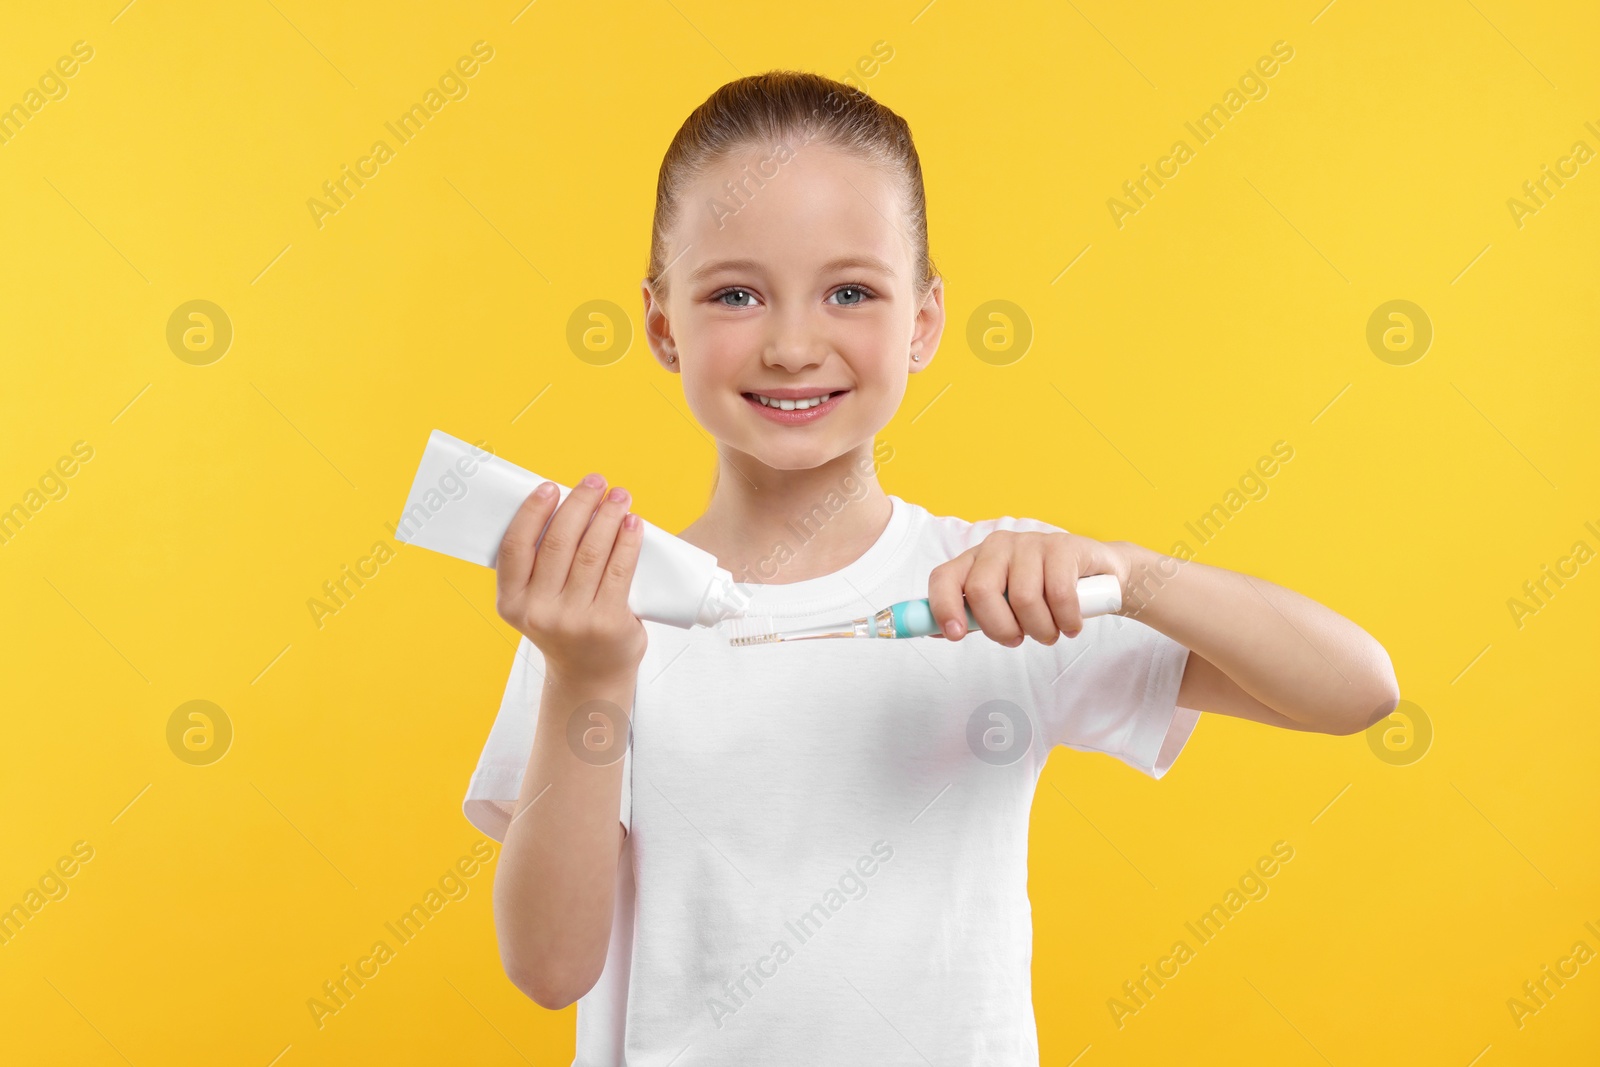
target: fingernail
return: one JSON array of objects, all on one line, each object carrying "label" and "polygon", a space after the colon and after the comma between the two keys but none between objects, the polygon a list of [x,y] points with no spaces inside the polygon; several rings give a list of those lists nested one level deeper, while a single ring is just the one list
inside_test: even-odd
[{"label": "fingernail", "polygon": [[585,476],[579,484],[589,488],[598,488],[604,485],[604,479],[599,473],[590,473]]},{"label": "fingernail", "polygon": [[962,628],[958,622],[952,619],[946,622],[944,626],[944,632],[947,638],[951,639],[955,639],[959,638],[962,632]]},{"label": "fingernail", "polygon": [[626,502],[629,498],[629,493],[624,487],[614,487],[608,495],[607,499],[613,502],[621,503]]},{"label": "fingernail", "polygon": [[535,490],[535,494],[541,498],[547,498],[555,494],[556,490],[555,482],[545,481]]},{"label": "fingernail", "polygon": [[632,530],[638,527],[641,518],[635,513],[630,512],[624,516],[623,523],[625,529]]}]

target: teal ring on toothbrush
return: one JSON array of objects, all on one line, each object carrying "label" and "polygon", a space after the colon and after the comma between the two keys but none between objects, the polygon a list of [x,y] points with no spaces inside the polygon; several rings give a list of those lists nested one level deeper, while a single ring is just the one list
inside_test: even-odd
[{"label": "teal ring on toothbrush", "polygon": [[[891,608],[895,638],[904,638],[942,634],[942,628],[934,617],[929,600],[925,598],[895,603]],[[981,629],[971,610],[967,608],[968,629],[973,630]]]}]

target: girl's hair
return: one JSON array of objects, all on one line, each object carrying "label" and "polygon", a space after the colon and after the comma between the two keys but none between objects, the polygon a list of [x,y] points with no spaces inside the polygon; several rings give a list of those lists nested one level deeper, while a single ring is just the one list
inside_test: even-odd
[{"label": "girl's hair", "polygon": [[[901,177],[909,230],[901,232],[913,247],[915,295],[920,301],[937,274],[928,251],[925,193],[919,159],[908,124],[899,115],[856,88],[810,72],[775,70],[734,80],[719,88],[691,113],[672,140],[660,167],[647,277],[658,296],[665,296],[666,237],[682,213],[685,188],[735,151],[746,148],[773,149],[775,166],[787,161],[807,144],[820,143],[848,151]],[[777,175],[752,173],[735,184],[743,197],[759,196],[759,188]],[[707,210],[731,213],[743,202],[733,197],[707,205]]]}]

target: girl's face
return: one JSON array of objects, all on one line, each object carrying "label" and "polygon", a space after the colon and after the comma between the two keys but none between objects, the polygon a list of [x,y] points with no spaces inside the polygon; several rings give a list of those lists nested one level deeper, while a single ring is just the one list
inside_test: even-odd
[{"label": "girl's face", "polygon": [[[717,164],[686,192],[674,232],[666,239],[665,301],[644,284],[646,337],[662,366],[682,373],[685,397],[696,418],[726,448],[737,450],[776,470],[814,469],[865,444],[892,419],[904,396],[908,375],[928,367],[944,326],[941,283],[917,301],[906,208],[895,178],[881,168],[825,144],[812,143],[793,149],[749,149]],[[811,412],[764,407],[756,394],[780,398],[835,396]]]}]

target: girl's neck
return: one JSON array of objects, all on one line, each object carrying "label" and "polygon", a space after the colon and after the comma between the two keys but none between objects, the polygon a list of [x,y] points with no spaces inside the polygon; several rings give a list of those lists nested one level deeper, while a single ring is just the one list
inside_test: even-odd
[{"label": "girl's neck", "polygon": [[704,514],[677,535],[684,540],[710,553],[741,583],[788,584],[835,573],[862,556],[876,542],[888,524],[893,507],[874,474],[870,442],[814,469],[778,470],[764,466],[746,454],[734,453],[732,459],[720,448],[717,487]]}]

